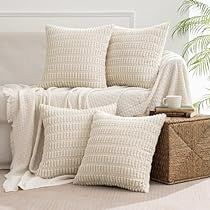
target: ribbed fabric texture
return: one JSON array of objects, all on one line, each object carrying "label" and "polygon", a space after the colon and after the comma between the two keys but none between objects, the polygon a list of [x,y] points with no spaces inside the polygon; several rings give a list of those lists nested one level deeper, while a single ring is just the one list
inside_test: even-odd
[{"label": "ribbed fabric texture", "polygon": [[42,87],[46,88],[54,86],[57,87],[93,87],[97,88],[106,87],[105,67],[105,63],[108,45],[110,39],[113,26],[111,25],[106,25],[106,26],[84,29],[73,29],[55,26],[47,26],[46,29],[47,45],[47,49],[45,71],[42,78],[41,85]]},{"label": "ribbed fabric texture", "polygon": [[81,162],[86,147],[87,141],[89,137],[92,119],[95,112],[99,110],[114,114],[116,113],[116,104],[113,104],[101,107],[81,110],[63,108],[59,108],[51,106],[40,104],[40,110],[41,118],[43,119],[44,131],[44,143],[42,159],[36,174],[37,175],[44,178],[50,178],[66,174],[71,175],[75,175]]},{"label": "ribbed fabric texture", "polygon": [[163,51],[165,44],[168,28],[169,24],[161,24],[153,27],[142,29],[134,29],[115,27],[112,34],[108,50],[106,66],[107,82],[108,86],[118,85],[133,86],[148,88],[152,87],[157,76],[159,64],[160,64]]},{"label": "ribbed fabric texture", "polygon": [[166,116],[163,114],[147,117],[138,117],[134,118],[130,117],[124,117],[116,116],[100,112],[97,112],[94,116],[90,135],[83,159],[73,183],[75,184],[88,185],[101,185],[116,186],[134,191],[147,192],[149,191],[149,183],[152,158],[155,151],[155,147],[162,127]]}]

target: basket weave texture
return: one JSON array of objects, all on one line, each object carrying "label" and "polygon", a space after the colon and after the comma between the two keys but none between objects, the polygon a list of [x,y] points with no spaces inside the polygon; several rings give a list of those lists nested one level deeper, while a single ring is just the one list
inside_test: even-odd
[{"label": "basket weave texture", "polygon": [[210,116],[197,116],[193,118],[167,118],[162,129],[158,142],[153,160],[152,168],[151,173],[151,179],[167,184],[173,184],[181,182],[203,178],[210,176]]}]

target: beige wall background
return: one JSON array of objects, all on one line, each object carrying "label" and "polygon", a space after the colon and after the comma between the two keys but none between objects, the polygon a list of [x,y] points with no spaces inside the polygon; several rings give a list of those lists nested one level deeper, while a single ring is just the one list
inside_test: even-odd
[{"label": "beige wall background", "polygon": [[169,22],[171,26],[167,41],[166,48],[175,52],[180,53],[184,43],[184,39],[181,40],[177,38],[173,40],[171,37],[171,33],[172,29],[179,20],[181,15],[178,15],[177,10],[179,6],[183,0],[0,0],[0,13],[3,12],[85,12],[116,11],[136,11],[136,21],[135,23],[136,27],[145,27],[164,22]]}]

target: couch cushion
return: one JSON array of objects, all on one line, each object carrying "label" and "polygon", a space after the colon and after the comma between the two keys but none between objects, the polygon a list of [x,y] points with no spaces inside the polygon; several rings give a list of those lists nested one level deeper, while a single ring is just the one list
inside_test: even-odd
[{"label": "couch cushion", "polygon": [[7,97],[3,94],[2,89],[2,87],[0,87],[0,169],[9,169],[9,167],[11,160],[10,141],[9,135],[11,128],[10,124],[8,124],[7,120],[6,111]]},{"label": "couch cushion", "polygon": [[1,87],[0,88],[0,123],[3,122],[7,122],[6,112],[6,108],[7,98],[3,93]]},{"label": "couch cushion", "polygon": [[0,169],[9,169],[9,168],[11,161],[12,157],[11,159],[10,141],[9,135],[11,130],[11,125],[6,122],[0,122]]},{"label": "couch cushion", "polygon": [[[139,110],[142,105],[142,103],[146,100],[149,95],[151,91],[152,90],[137,87],[127,88],[123,86],[118,86],[120,87],[110,87],[102,89],[96,89],[91,92],[88,96],[88,101],[89,107],[95,107],[104,106],[109,104],[114,103],[117,101],[118,106],[117,109],[117,115],[128,116],[138,115],[139,114]],[[68,88],[55,88],[52,92],[52,97],[59,98],[63,99],[61,98],[65,97],[65,96],[68,91],[70,95],[72,100],[70,100],[72,104],[72,108],[77,109],[77,104],[74,103],[78,100],[75,100],[75,97],[77,97],[77,91],[72,91],[70,94],[70,89]],[[3,86],[0,86],[0,122],[7,122],[6,111],[7,102],[7,98],[3,93],[2,88],[3,90]],[[12,88],[10,89],[15,91],[18,89],[22,90],[21,89],[25,87],[23,86],[12,84],[13,85],[8,85],[5,87]],[[25,86],[28,87],[30,86]],[[38,93],[37,96],[39,95]]]},{"label": "couch cushion", "polygon": [[132,191],[147,192],[149,191],[149,182],[152,159],[161,129],[165,119],[165,114],[161,114],[153,116],[141,117],[124,117],[116,116],[102,112],[98,112],[94,115],[91,127],[90,137],[88,141],[82,161],[77,174],[73,182],[74,184],[89,185],[101,185],[116,186],[127,189]]},{"label": "couch cushion", "polygon": [[106,64],[107,84],[108,86],[119,85],[142,87],[147,88],[151,88],[154,83],[158,73],[158,68],[160,64],[163,50],[164,48],[168,27],[168,23],[142,29],[136,29],[124,28],[116,27],[113,31],[108,50]]},{"label": "couch cushion", "polygon": [[99,88],[106,87],[105,64],[107,50],[113,26],[111,25],[85,29],[76,29],[53,26],[46,26],[47,47],[46,60],[45,70],[41,82],[41,86],[45,88],[54,87],[92,87]]},{"label": "couch cushion", "polygon": [[95,112],[100,110],[108,113],[115,114],[117,106],[114,104],[109,105],[95,108],[79,110],[75,109],[60,108],[41,104],[40,109],[41,116],[45,130],[44,131],[44,137],[45,135],[43,152],[42,156],[42,160],[37,171],[37,175],[45,178],[50,178],[66,174],[75,175],[81,163],[87,143],[89,137],[92,119]]}]

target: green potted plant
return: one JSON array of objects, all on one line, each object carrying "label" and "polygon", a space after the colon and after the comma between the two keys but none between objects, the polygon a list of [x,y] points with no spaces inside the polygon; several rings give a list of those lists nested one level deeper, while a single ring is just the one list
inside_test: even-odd
[{"label": "green potted plant", "polygon": [[[180,7],[178,11],[183,14],[188,12],[191,10],[195,10],[195,14],[190,17],[184,19],[177,24],[174,28],[173,35],[183,36],[187,34],[191,34],[193,38],[185,44],[183,51],[183,57],[187,60],[187,64],[189,68],[189,71],[193,73],[193,75],[198,76],[204,76],[210,78],[210,6],[204,3],[200,0],[185,0]],[[210,87],[208,93],[202,96],[202,98],[193,105],[200,111],[202,107],[203,108],[210,108]]]}]

